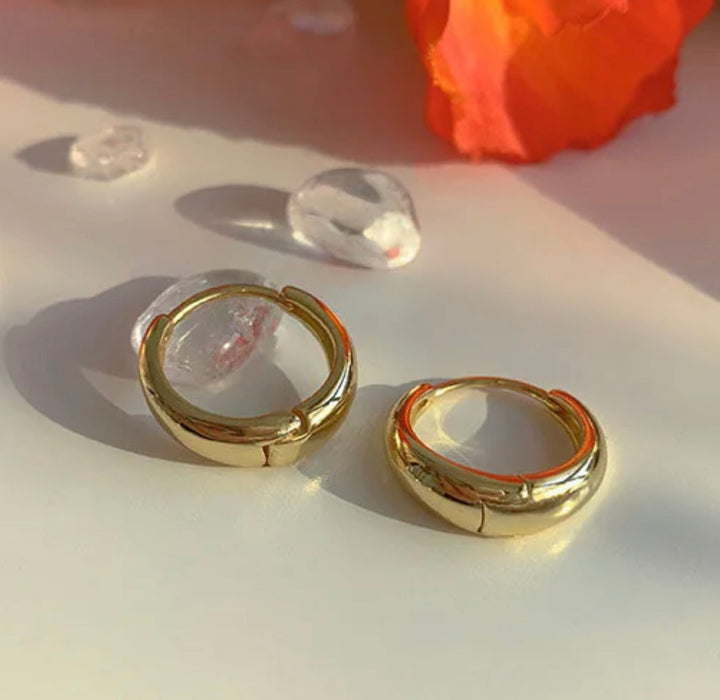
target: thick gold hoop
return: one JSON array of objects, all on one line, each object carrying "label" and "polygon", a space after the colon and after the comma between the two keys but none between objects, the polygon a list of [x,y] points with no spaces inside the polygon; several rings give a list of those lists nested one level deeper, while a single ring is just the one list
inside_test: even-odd
[{"label": "thick gold hoop", "polygon": [[[293,287],[286,287],[281,291],[266,287],[248,284],[223,286],[203,291],[188,299],[168,314],[156,317],[146,332],[139,354],[139,376],[146,400],[153,414],[170,435],[192,451],[211,460],[227,465],[254,467],[291,465],[323,444],[340,424],[351,406],[356,386],[356,363],[352,343],[343,325],[330,309],[309,293]],[[276,412],[250,418],[228,417],[206,411],[187,401],[172,387],[163,370],[165,348],[177,323],[204,304],[243,295],[261,297],[277,305],[300,321],[311,331],[323,348],[330,369],[328,378],[314,394],[286,412]]]},{"label": "thick gold hoop", "polygon": [[[471,377],[451,381],[437,385],[421,384],[404,395],[390,413],[386,431],[386,448],[390,464],[405,486],[426,505],[442,517],[461,528],[485,536],[509,536],[527,534],[543,529],[569,516],[580,508],[596,491],[604,475],[606,463],[606,450],[603,436],[597,421],[579,401],[567,393],[558,390],[546,391],[519,381],[494,377]],[[436,399],[449,392],[467,388],[508,390],[539,401],[566,430],[575,446],[575,454],[565,463],[538,472],[507,475],[484,472],[445,458],[430,448],[419,439],[413,427],[415,420]]]}]

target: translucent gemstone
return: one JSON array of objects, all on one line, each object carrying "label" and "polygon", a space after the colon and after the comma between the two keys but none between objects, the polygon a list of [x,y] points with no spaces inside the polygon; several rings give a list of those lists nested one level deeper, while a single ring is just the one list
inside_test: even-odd
[{"label": "translucent gemstone", "polygon": [[296,234],[321,247],[336,258],[370,268],[386,269],[400,267],[412,261],[420,250],[421,242],[417,219],[411,197],[403,185],[389,175],[382,172],[351,168],[325,171],[313,177],[291,196],[288,206],[288,219]]},{"label": "translucent gemstone", "polygon": [[113,126],[98,132],[77,138],[71,146],[69,156],[70,164],[74,173],[79,176],[97,180],[113,180],[142,168],[149,161],[149,153],[144,143],[141,129],[133,126]]},{"label": "translucent gemstone", "polygon": [[282,16],[296,30],[317,35],[330,35],[342,33],[352,27],[356,21],[356,14],[352,5],[345,0],[280,0],[269,7],[270,14]]},{"label": "translucent gemstone", "polygon": [[[215,391],[222,389],[233,374],[260,348],[272,337],[279,324],[282,312],[276,305],[258,297],[242,296],[204,304],[178,323],[166,347],[164,369],[166,375],[172,383]],[[179,280],[159,295],[139,317],[132,330],[131,341],[134,351],[138,352],[147,328],[156,316],[170,312],[186,299],[201,291],[226,284],[252,284],[275,287],[258,274],[239,270],[214,270]]]}]

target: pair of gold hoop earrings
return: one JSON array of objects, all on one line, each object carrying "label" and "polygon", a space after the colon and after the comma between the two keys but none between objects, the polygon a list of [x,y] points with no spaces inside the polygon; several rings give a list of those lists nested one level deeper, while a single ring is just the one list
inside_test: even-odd
[{"label": "pair of gold hoop earrings", "polygon": [[[207,290],[191,297],[168,314],[156,317],[147,331],[139,352],[139,375],[144,394],[154,416],[173,438],[195,453],[225,465],[255,467],[291,465],[321,446],[343,421],[353,401],[357,383],[356,360],[352,342],[342,323],[323,302],[299,288],[285,287],[282,291],[255,285],[229,285]],[[564,519],[579,509],[595,493],[605,473],[606,449],[600,426],[587,409],[571,395],[555,390],[549,392],[519,381],[490,377],[470,377],[436,385],[420,384],[400,398],[387,419],[385,442],[389,464],[410,492],[440,516],[464,530],[486,536],[509,536],[533,533]],[[182,397],[172,386],[163,372],[164,351],[176,325],[202,305],[237,296],[257,296],[275,304],[302,322],[322,345],[330,370],[327,379],[315,393],[288,411],[247,418],[228,417],[202,410]],[[419,439],[413,427],[419,416],[440,396],[464,388],[494,388],[514,392],[540,402],[563,427],[576,447],[573,456],[562,464],[538,472],[509,475],[488,473],[447,459]]]}]

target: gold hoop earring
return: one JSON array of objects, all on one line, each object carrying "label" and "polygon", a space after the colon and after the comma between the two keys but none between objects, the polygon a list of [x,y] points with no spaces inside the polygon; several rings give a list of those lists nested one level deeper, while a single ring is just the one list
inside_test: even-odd
[{"label": "gold hoop earring", "polygon": [[[232,466],[262,467],[290,465],[321,446],[341,423],[352,404],[356,387],[356,360],[351,340],[343,325],[331,310],[319,300],[305,291],[287,286],[281,291],[266,287],[248,284],[223,286],[203,291],[185,301],[170,313],[156,317],[147,330],[139,351],[139,377],[147,403],[158,422],[174,438],[190,450],[213,461]],[[206,411],[188,402],[171,385],[163,371],[164,350],[177,323],[204,304],[243,295],[260,297],[276,305],[302,322],[313,334],[323,348],[330,369],[328,378],[314,394],[286,412],[276,412],[250,418],[228,417]]]},{"label": "gold hoop earring", "polygon": [[[549,392],[519,381],[494,377],[471,377],[451,381],[438,385],[421,384],[404,395],[390,413],[386,431],[386,450],[390,464],[405,486],[428,507],[457,527],[485,536],[511,536],[531,533],[545,528],[568,517],[588,501],[601,483],[606,468],[606,446],[600,427],[588,410],[576,399],[567,393],[555,390]],[[421,441],[412,426],[422,412],[439,397],[449,392],[467,389],[499,389],[515,392],[540,402],[565,429],[575,446],[575,454],[564,463],[538,472],[509,475],[489,473],[446,459]]]}]

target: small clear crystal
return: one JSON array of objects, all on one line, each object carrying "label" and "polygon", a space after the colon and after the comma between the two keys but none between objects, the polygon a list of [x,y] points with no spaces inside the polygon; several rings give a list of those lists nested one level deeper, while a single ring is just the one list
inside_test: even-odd
[{"label": "small clear crystal", "polygon": [[325,171],[313,177],[291,196],[288,205],[288,219],[297,236],[316,244],[338,259],[369,268],[386,269],[399,267],[407,264],[415,258],[421,246],[419,227],[412,199],[403,185],[386,173],[361,169],[349,168]]},{"label": "small clear crystal", "polygon": [[121,125],[106,128],[99,132],[77,138],[70,148],[69,159],[73,171],[76,175],[90,179],[110,181],[141,169],[149,161],[149,153],[144,143],[142,131],[139,127]]},{"label": "small clear crystal", "polygon": [[[172,383],[215,391],[221,390],[233,374],[260,348],[272,337],[279,324],[282,312],[276,305],[259,297],[241,296],[204,304],[178,323],[166,347],[164,369],[166,375]],[[156,316],[170,312],[186,299],[201,291],[226,284],[251,284],[276,287],[260,275],[242,270],[214,270],[179,280],[160,294],[138,318],[131,332],[131,344],[137,354],[147,329]]]},{"label": "small clear crystal", "polygon": [[269,7],[269,12],[284,17],[289,24],[297,31],[324,36],[328,35],[339,34],[346,31],[356,23],[356,13],[352,5],[345,0],[280,0]]}]

